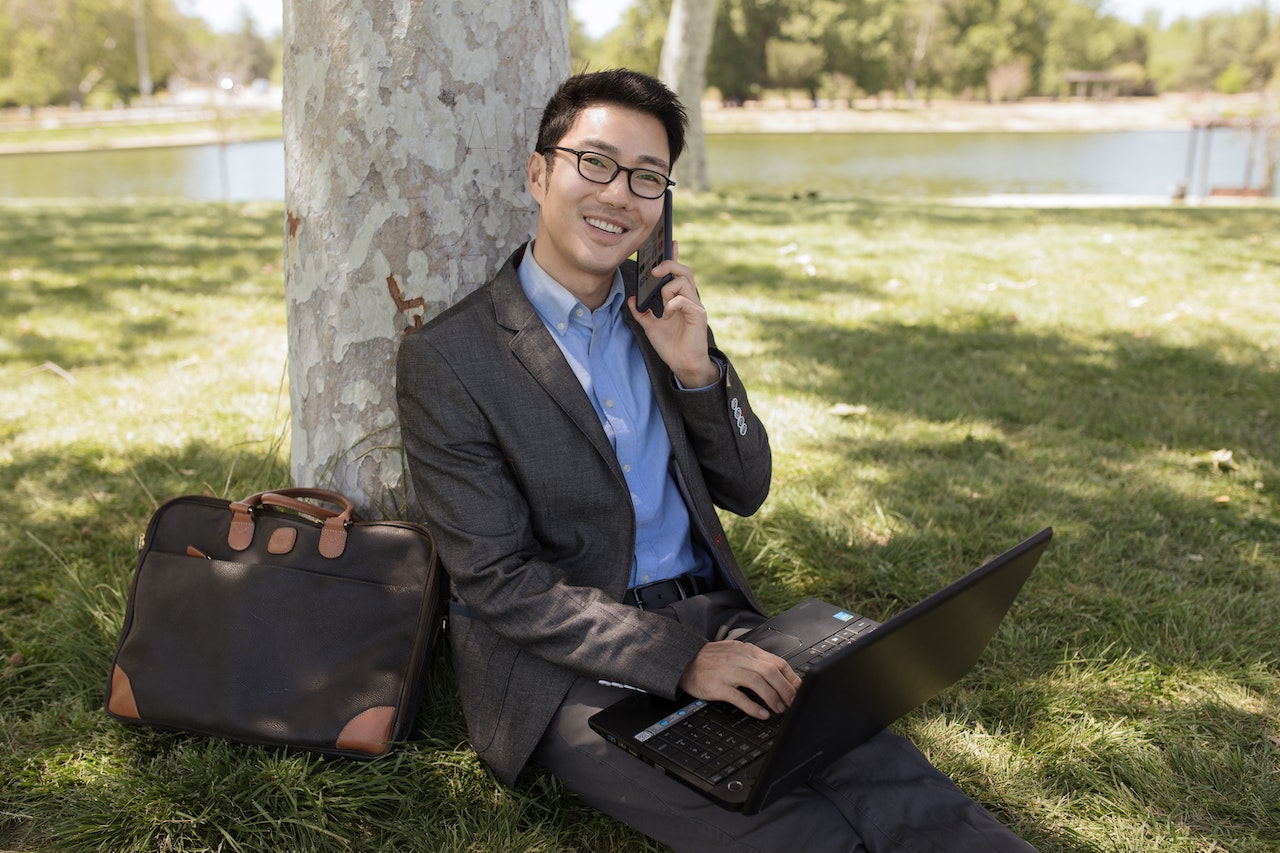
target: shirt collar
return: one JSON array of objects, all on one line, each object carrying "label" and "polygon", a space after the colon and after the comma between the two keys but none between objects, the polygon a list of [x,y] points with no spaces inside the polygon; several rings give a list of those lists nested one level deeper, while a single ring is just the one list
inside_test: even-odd
[{"label": "shirt collar", "polygon": [[[522,289],[543,321],[552,332],[562,335],[567,332],[574,312],[579,306],[586,308],[582,303],[538,265],[533,254],[533,245],[531,242],[523,260],[517,270]],[[625,298],[621,269],[615,271],[609,294],[601,309],[615,316],[620,310]]]}]

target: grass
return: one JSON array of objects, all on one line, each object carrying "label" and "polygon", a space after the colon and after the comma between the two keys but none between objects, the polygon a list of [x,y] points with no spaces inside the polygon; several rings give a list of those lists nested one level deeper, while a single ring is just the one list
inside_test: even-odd
[{"label": "grass", "polygon": [[210,108],[192,112],[192,118],[164,121],[134,121],[132,113],[105,113],[98,121],[88,124],[48,127],[27,121],[0,121],[0,153],[54,150],[86,150],[117,147],[149,147],[164,143],[187,144],[195,137],[212,142],[250,141],[280,139],[282,132],[280,109],[246,109],[226,110]]},{"label": "grass", "polygon": [[[678,230],[721,341],[745,376],[775,445],[775,489],[760,514],[728,523],[742,560],[771,608],[822,595],[882,619],[1046,523],[1057,538],[979,667],[965,681],[898,725],[959,783],[1042,851],[1273,851],[1280,845],[1280,442],[1280,254],[1272,209],[974,210],[929,203],[681,197]],[[139,533],[159,500],[190,491],[236,497],[287,481],[286,351],[279,205],[2,205],[0,304],[0,747],[0,848],[52,850],[234,850],[609,851],[656,849],[532,772],[520,792],[501,789],[468,749],[446,659],[437,656],[415,739],[390,760],[366,764],[332,761],[122,726],[99,710]]]}]

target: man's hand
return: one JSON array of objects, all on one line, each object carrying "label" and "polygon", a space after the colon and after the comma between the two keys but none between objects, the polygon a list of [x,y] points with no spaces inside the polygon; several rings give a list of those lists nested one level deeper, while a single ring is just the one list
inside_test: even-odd
[{"label": "man's hand", "polygon": [[[755,718],[767,719],[774,713],[782,713],[793,702],[801,680],[784,660],[754,645],[733,640],[724,640],[706,644],[686,669],[679,682],[679,687],[691,696],[708,701],[727,701]],[[744,690],[749,690],[769,707],[761,707]]]},{"label": "man's hand", "polygon": [[[701,388],[713,384],[719,379],[720,369],[710,357],[707,344],[707,315],[696,290],[692,270],[674,259],[665,261],[653,268],[652,274],[660,278],[668,274],[674,277],[662,288],[663,316],[658,318],[648,311],[638,312],[634,296],[629,301],[630,309],[659,355],[686,388]],[[672,249],[678,259],[678,243]],[[650,274],[641,269],[640,275]]]}]

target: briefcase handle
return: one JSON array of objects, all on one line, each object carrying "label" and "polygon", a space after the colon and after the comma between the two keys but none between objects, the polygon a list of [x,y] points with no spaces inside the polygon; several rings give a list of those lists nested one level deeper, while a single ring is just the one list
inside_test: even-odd
[{"label": "briefcase handle", "polygon": [[[303,515],[323,521],[337,517],[342,519],[344,524],[354,519],[354,505],[346,496],[329,490],[310,488],[291,488],[259,493],[243,502],[256,501],[264,505],[271,505],[286,508]],[[341,513],[313,503],[302,498],[327,502],[341,508]]]},{"label": "briefcase handle", "polygon": [[[248,548],[252,542],[255,528],[253,513],[258,506],[273,506],[282,507],[323,523],[318,549],[320,554],[327,558],[337,558],[345,549],[348,525],[354,520],[354,505],[346,496],[329,490],[299,487],[257,493],[229,505],[233,515],[227,545],[238,552]],[[341,511],[337,512],[304,499],[323,501],[340,507]]]}]

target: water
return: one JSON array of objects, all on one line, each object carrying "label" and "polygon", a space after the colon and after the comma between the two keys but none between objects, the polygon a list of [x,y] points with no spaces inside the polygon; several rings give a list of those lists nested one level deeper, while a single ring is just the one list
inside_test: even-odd
[{"label": "water", "polygon": [[0,198],[181,198],[197,200],[284,200],[284,156],[282,140],[254,142],[163,148],[62,153],[27,154],[0,156]]},{"label": "water", "polygon": [[[785,134],[712,135],[708,140],[708,168],[714,189],[775,195],[816,191],[825,196],[978,196],[994,194],[1083,194],[1169,197],[1187,175],[1190,130],[1091,133]],[[0,198],[183,198],[199,200],[284,200],[284,157],[282,141],[269,141],[141,150],[0,156]],[[1213,132],[1208,186],[1239,186],[1244,184],[1249,150],[1248,137],[1232,132]],[[1196,156],[1192,195],[1201,191],[1200,158]],[[1259,179],[1259,166],[1254,164],[1253,182]]]},{"label": "water", "polygon": [[[1190,130],[1092,133],[1004,133],[723,136],[714,138],[708,150],[709,178],[716,189],[777,193],[817,191],[825,195],[977,196],[995,194],[1073,194],[1169,196],[1187,177]],[[1244,182],[1249,138],[1233,132],[1217,131],[1213,135],[1209,161],[1209,186],[1239,186]],[[1192,193],[1200,192],[1200,156],[1196,154]]]}]

